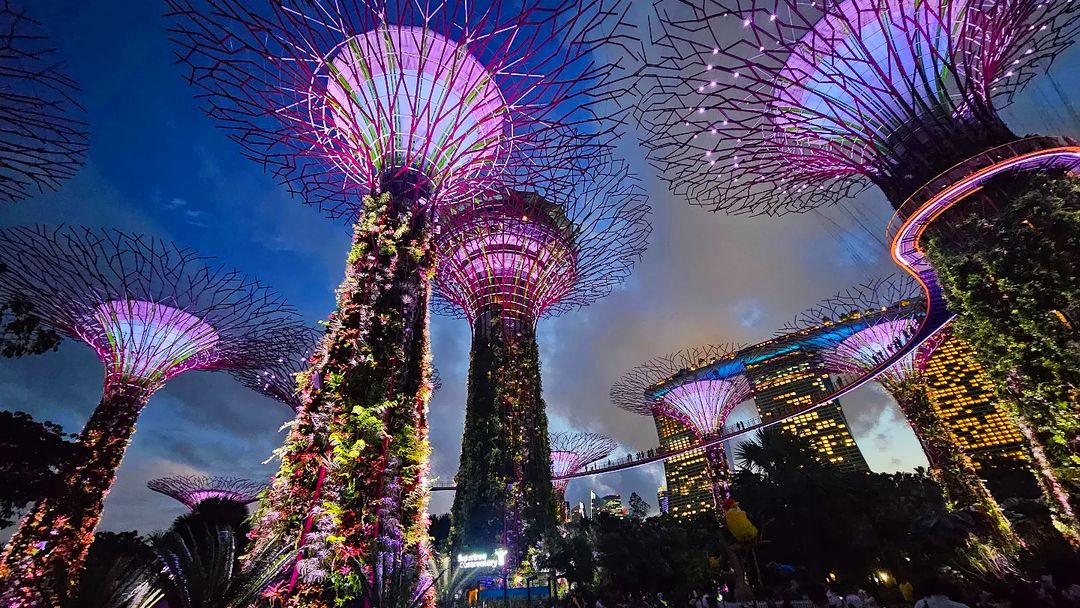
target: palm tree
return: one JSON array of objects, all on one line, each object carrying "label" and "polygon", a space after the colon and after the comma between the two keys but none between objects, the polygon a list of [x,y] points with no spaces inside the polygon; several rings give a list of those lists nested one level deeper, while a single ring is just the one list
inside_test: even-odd
[{"label": "palm tree", "polygon": [[[170,608],[247,608],[257,601],[283,573],[295,555],[293,551],[284,549],[276,542],[261,544],[259,549],[245,556],[243,565],[240,559],[240,543],[234,530],[227,526],[208,526],[200,530],[187,526],[167,533],[153,542],[154,567],[161,569],[156,584]],[[133,608],[151,608],[156,602],[141,603]]]}]

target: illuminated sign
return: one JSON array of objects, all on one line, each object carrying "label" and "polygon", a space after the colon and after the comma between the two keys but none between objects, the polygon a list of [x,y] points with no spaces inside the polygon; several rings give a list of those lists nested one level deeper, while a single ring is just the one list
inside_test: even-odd
[{"label": "illuminated sign", "polygon": [[507,550],[500,548],[495,551],[493,556],[483,553],[462,554],[457,557],[457,564],[459,568],[471,569],[476,568],[493,568],[505,566]]}]

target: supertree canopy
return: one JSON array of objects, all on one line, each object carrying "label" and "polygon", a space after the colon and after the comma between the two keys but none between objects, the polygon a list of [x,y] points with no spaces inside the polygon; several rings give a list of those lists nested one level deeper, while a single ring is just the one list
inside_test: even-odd
[{"label": "supertree canopy", "polygon": [[[752,397],[752,389],[745,375],[738,374],[722,379],[699,378],[675,385],[658,397],[650,390],[681,372],[734,356],[739,349],[738,345],[711,345],[702,347],[687,349],[652,359],[624,374],[611,390],[611,401],[622,409],[643,415],[669,417],[684,425],[699,439],[713,438],[722,430],[728,416],[736,406]],[[727,497],[730,477],[723,446],[719,443],[705,449],[717,509],[721,509]]]},{"label": "supertree canopy", "polygon": [[588,432],[550,432],[549,441],[551,448],[551,462],[554,487],[561,493],[566,491],[569,481],[568,476],[578,473],[591,464],[608,457],[614,451],[618,444],[614,440],[600,434]]},{"label": "supertree canopy", "polygon": [[87,125],[82,121],[83,110],[74,99],[77,87],[74,82],[59,69],[59,60],[40,24],[9,0],[1,0],[0,5],[0,201],[14,202],[47,190],[56,190],[61,182],[72,176],[84,163],[88,147]]},{"label": "supertree canopy", "polygon": [[507,562],[511,567],[554,521],[557,504],[552,495],[546,414],[541,393],[539,353],[536,338],[536,321],[587,304],[609,293],[613,286],[625,278],[645,248],[650,228],[645,195],[621,164],[609,162],[593,168],[588,175],[574,171],[557,180],[558,186],[530,191],[509,190],[482,203],[447,209],[435,245],[441,262],[435,278],[436,308],[469,320],[473,333],[465,429],[454,504],[453,551],[490,551],[499,546],[508,550]]},{"label": "supertree canopy", "polygon": [[149,489],[171,497],[182,503],[193,511],[199,503],[209,499],[215,499],[247,505],[258,500],[259,493],[265,488],[265,484],[239,478],[198,475],[180,475],[150,480],[146,485]]},{"label": "supertree canopy", "polygon": [[659,56],[645,85],[649,90],[640,118],[650,135],[644,141],[672,187],[697,204],[736,213],[778,213],[806,210],[845,198],[870,183],[879,186],[897,207],[935,175],[985,150],[1017,139],[998,117],[997,109],[1070,43],[1077,30],[1080,7],[1070,0],[832,0],[810,3],[793,0],[681,0],[660,10]]},{"label": "supertree canopy", "polygon": [[153,393],[169,379],[188,370],[220,370],[261,366],[290,351],[302,326],[299,317],[273,291],[237,271],[211,265],[209,259],[154,238],[117,232],[74,228],[17,227],[0,230],[0,263],[8,269],[0,275],[0,297],[20,297],[32,303],[35,315],[48,327],[91,346],[105,367],[103,397],[77,439],[84,455],[61,474],[66,480],[57,494],[37,502],[5,549],[0,572],[6,583],[5,606],[48,606],[61,591],[51,587],[61,581],[73,586],[101,515],[102,507],[142,410]]},{"label": "supertree canopy", "polygon": [[[620,118],[597,109],[609,95],[616,64],[595,59],[595,50],[608,43],[623,14],[613,0],[548,0],[524,5],[498,0],[478,6],[464,0],[389,1],[335,0],[268,1],[254,8],[239,0],[169,0],[171,32],[211,115],[253,157],[306,202],[354,222],[354,243],[328,331],[312,359],[312,372],[299,388],[303,408],[282,451],[282,464],[255,528],[256,547],[276,537],[296,538],[303,550],[286,591],[293,603],[310,607],[355,600],[364,588],[381,589],[408,568],[419,581],[428,562],[426,541],[427,402],[431,392],[427,326],[435,223],[447,206],[483,202],[510,166],[522,185],[583,156],[577,143],[601,146]],[[388,552],[402,556],[390,570],[379,565]]]},{"label": "supertree canopy", "polygon": [[[782,333],[820,328],[824,324],[850,325],[852,332],[825,332],[815,345],[823,368],[832,374],[862,376],[874,370],[900,350],[913,338],[926,308],[918,283],[906,275],[873,280],[838,294],[801,313]],[[991,538],[998,548],[1014,554],[1019,548],[1019,543],[1001,509],[979,476],[974,463],[964,450],[960,441],[930,400],[924,378],[926,364],[943,334],[939,332],[875,378],[897,403],[920,443],[929,463],[931,475],[941,485],[948,505],[955,509],[971,508],[987,517]]]},{"label": "supertree canopy", "polygon": [[[634,368],[622,376],[612,388],[610,394],[612,403],[625,410],[642,415],[669,417],[687,427],[699,440],[713,438],[719,435],[728,416],[738,404],[752,398],[752,388],[744,374],[737,373],[725,378],[695,378],[668,388],[661,396],[657,394],[657,388],[668,383],[674,376],[725,359],[733,359],[740,347],[732,344],[690,348],[653,359]],[[730,499],[730,476],[723,443],[716,443],[705,448],[704,452],[716,513],[722,515]],[[735,576],[734,596],[737,602],[753,598],[740,559],[722,533],[719,538]]]},{"label": "supertree canopy", "polygon": [[282,403],[299,413],[303,407],[298,387],[298,377],[308,370],[310,357],[317,346],[322,332],[313,328],[299,332],[295,351],[283,355],[277,359],[269,362],[263,368],[243,368],[230,370],[230,374],[243,385]]}]

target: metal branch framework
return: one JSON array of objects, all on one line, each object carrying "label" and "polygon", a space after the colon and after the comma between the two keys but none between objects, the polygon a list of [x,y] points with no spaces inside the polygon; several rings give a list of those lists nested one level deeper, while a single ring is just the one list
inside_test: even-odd
[{"label": "metal branch framework", "polygon": [[14,202],[45,191],[58,189],[61,182],[73,176],[84,163],[88,148],[87,124],[81,119],[84,111],[74,99],[78,87],[60,68],[60,62],[40,24],[9,0],[1,0],[0,5],[0,201]]},{"label": "metal branch framework", "polygon": [[282,356],[302,331],[295,311],[273,290],[239,271],[222,266],[214,266],[211,259],[157,238],[117,231],[59,227],[11,227],[0,231],[0,260],[9,270],[0,275],[0,299],[20,297],[31,304],[34,315],[56,330],[91,347],[105,366],[105,386],[128,385],[154,390],[165,381],[185,371],[257,368]]},{"label": "metal branch framework", "polygon": [[696,379],[669,389],[661,399],[654,399],[649,396],[649,389],[666,381],[676,374],[724,359],[733,358],[741,347],[735,343],[691,348],[655,358],[634,368],[622,376],[612,388],[610,395],[613,403],[624,410],[643,415],[671,417],[688,427],[700,440],[721,430],[727,417],[736,406],[752,396],[751,386],[745,376],[740,374],[726,379]]},{"label": "metal branch framework", "polygon": [[556,489],[564,492],[570,480],[563,477],[578,473],[591,464],[607,457],[615,450],[618,445],[616,441],[600,434],[588,432],[555,432],[550,434],[549,440],[551,455],[552,476],[556,478],[554,482]]},{"label": "metal branch framework", "polygon": [[441,263],[435,281],[436,311],[467,318],[472,325],[484,312],[534,325],[540,317],[557,315],[604,297],[630,274],[634,264],[646,248],[649,232],[647,196],[623,163],[608,159],[588,171],[572,170],[543,186],[525,184],[529,191],[512,190],[478,203],[445,210],[440,221],[442,233],[435,240]]},{"label": "metal branch framework", "polygon": [[641,84],[646,96],[640,115],[651,157],[673,189],[698,205],[737,214],[775,214],[804,211],[849,197],[872,183],[880,187],[896,207],[933,176],[982,151],[1016,139],[997,115],[998,109],[1071,43],[1080,28],[1080,5],[1070,0],[829,0],[810,3],[796,0],[681,0],[657,4],[658,26],[654,35],[658,52]]},{"label": "metal branch framework", "polygon": [[[822,363],[829,372],[841,374],[865,375],[903,349],[916,333],[925,313],[925,299],[917,282],[908,275],[904,274],[870,280],[863,284],[846,290],[804,311],[793,321],[780,330],[777,335],[788,335],[794,332],[815,331],[827,325],[850,323],[859,326],[853,332],[839,337],[829,332],[819,332],[822,338],[812,342],[821,349],[819,353]],[[874,379],[892,392],[920,373],[945,333],[939,332]]]},{"label": "metal branch framework", "polygon": [[251,156],[263,164],[292,191],[332,216],[355,217],[363,194],[408,186],[439,202],[469,201],[510,165],[518,172],[540,171],[558,165],[568,154],[551,132],[605,138],[623,118],[601,103],[610,99],[618,64],[596,60],[596,49],[618,41],[611,34],[622,21],[624,8],[614,0],[558,0],[526,6],[499,1],[477,6],[464,0],[423,0],[419,2],[290,0],[250,8],[240,0],[168,1],[179,59],[190,68],[189,80],[200,88],[209,112]]},{"label": "metal branch framework", "polygon": [[238,271],[211,265],[211,260],[156,238],[113,231],[39,226],[0,229],[0,299],[23,298],[44,325],[91,346],[105,366],[103,397],[77,439],[86,454],[62,472],[65,480],[58,494],[39,501],[6,547],[0,566],[0,577],[9,583],[0,600],[5,606],[20,607],[51,605],[67,592],[56,585],[74,586],[110,489],[140,413],[154,392],[172,377],[189,370],[217,370],[264,366],[291,351],[304,327],[299,317],[274,291]]},{"label": "metal branch framework", "polygon": [[179,475],[150,480],[146,486],[151,490],[172,497],[194,511],[199,503],[209,499],[216,499],[235,502],[245,505],[257,501],[261,491],[265,488],[265,484],[239,478],[198,475]]},{"label": "metal branch framework", "polygon": [[297,377],[310,368],[310,358],[316,347],[323,332],[313,328],[298,332],[295,350],[281,356],[262,367],[247,367],[233,370],[229,373],[244,386],[261,393],[286,405],[298,413],[303,406],[298,387]]}]

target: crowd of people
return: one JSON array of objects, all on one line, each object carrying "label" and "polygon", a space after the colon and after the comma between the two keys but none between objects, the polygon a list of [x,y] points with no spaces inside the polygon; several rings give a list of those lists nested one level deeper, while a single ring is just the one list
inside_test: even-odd
[{"label": "crowd of people", "polygon": [[576,591],[557,601],[549,600],[547,608],[891,608],[1080,608],[1080,584],[1072,584],[1066,587],[1057,586],[1052,576],[1046,575],[1033,582],[1020,582],[1010,590],[1002,592],[983,590],[962,589],[942,580],[928,581],[916,589],[908,583],[901,583],[896,590],[903,600],[879,602],[872,594],[859,586],[835,587],[823,584],[812,585],[806,589],[791,589],[781,597],[750,602],[738,602],[727,600],[722,592],[713,593],[692,591],[684,597],[666,597],[663,593],[647,594],[627,594],[617,598],[600,597],[592,598]]}]

